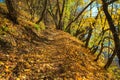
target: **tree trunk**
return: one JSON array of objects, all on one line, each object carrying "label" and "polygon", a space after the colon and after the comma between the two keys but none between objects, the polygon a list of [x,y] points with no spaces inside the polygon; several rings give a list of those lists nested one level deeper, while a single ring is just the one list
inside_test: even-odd
[{"label": "tree trunk", "polygon": [[36,23],[37,24],[41,22],[45,15],[45,12],[47,8],[47,0],[45,0],[44,5],[43,4],[44,8],[41,15],[39,19]]},{"label": "tree trunk", "polygon": [[99,58],[103,50],[103,41],[101,44],[101,48],[99,54],[98,54],[96,59],[93,61],[97,61]]},{"label": "tree trunk", "polygon": [[17,17],[17,13],[13,5],[13,0],[5,0],[6,5],[9,13],[9,17],[14,23],[18,24]]},{"label": "tree trunk", "polygon": [[107,70],[111,64],[116,54],[115,49],[112,55],[108,60],[105,66],[104,65],[104,69],[106,69]]},{"label": "tree trunk", "polygon": [[[119,36],[113,23],[112,17],[110,15],[108,11],[108,3],[107,3],[103,0],[102,0],[103,4],[103,10],[105,14],[107,20],[111,31],[112,32],[115,45],[115,51],[111,57],[111,59],[110,57],[107,63],[104,68],[105,68],[105,69],[109,67],[113,60],[114,56],[115,58],[116,53],[119,59],[119,66],[120,64],[120,45]],[[106,68],[106,66],[107,66],[107,67]]]},{"label": "tree trunk", "polygon": [[[59,20],[58,25],[58,29],[62,30],[63,25],[64,27],[63,23],[62,18],[63,20],[63,15],[65,7],[65,1],[67,0],[63,0],[62,9],[63,10],[60,10],[60,6],[58,2],[59,15]],[[56,1],[59,2],[58,0]]]},{"label": "tree trunk", "polygon": [[88,34],[88,36],[86,40],[85,47],[87,48],[89,44],[90,38],[91,38],[93,29],[90,27]]}]

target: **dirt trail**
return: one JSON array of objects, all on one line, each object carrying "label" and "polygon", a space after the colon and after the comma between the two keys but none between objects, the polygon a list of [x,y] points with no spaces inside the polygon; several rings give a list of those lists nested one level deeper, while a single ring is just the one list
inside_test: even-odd
[{"label": "dirt trail", "polygon": [[[110,76],[109,74],[103,70],[100,69],[102,68],[96,64],[98,63],[93,62],[93,58],[90,53],[86,53],[89,51],[83,47],[82,48],[83,43],[79,41],[79,40],[65,32],[59,30],[55,30],[49,29],[39,32],[32,28],[28,27],[24,27],[16,26],[18,27],[14,26],[12,27],[8,27],[9,30],[5,31],[1,31],[3,32],[0,34],[1,43],[2,41],[4,42],[4,46],[1,44],[1,51],[0,56],[1,54],[0,61],[0,73],[1,71],[0,78],[2,80],[13,80],[17,79],[24,80],[63,80],[63,79],[70,80],[91,80],[89,79],[96,80],[103,80],[111,77]],[[10,31],[13,29],[14,29],[14,31]]]}]

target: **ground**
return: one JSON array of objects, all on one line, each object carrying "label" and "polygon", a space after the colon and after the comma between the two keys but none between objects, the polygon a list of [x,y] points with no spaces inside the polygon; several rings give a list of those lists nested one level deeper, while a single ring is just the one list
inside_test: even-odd
[{"label": "ground", "polygon": [[30,22],[26,23],[27,22],[22,20],[22,21],[23,22],[18,25],[19,24],[14,24],[8,19],[7,18],[6,14],[2,13],[0,15],[0,64],[0,80],[114,80],[114,77],[109,73],[102,68],[98,63],[94,61],[94,58],[88,49],[84,48],[84,44],[81,41],[67,33],[62,31],[50,28],[42,30],[40,29],[36,29]]}]

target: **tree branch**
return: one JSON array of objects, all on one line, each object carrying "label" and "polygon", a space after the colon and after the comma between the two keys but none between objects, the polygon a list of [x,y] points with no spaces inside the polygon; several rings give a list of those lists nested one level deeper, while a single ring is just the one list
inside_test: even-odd
[{"label": "tree branch", "polygon": [[92,0],[80,13],[76,16],[77,17],[73,19],[75,20],[73,20],[67,25],[66,30],[68,30],[72,23],[76,21],[87,8],[96,0]]},{"label": "tree branch", "polygon": [[107,3],[109,5],[119,0],[112,0]]}]

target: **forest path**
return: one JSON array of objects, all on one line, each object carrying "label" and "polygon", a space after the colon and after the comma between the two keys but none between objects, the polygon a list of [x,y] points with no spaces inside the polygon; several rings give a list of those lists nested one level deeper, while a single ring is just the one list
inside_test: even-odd
[{"label": "forest path", "polygon": [[0,79],[5,80],[3,79],[7,80],[14,79],[12,80],[18,79],[23,80],[21,79],[36,80],[48,80],[46,79],[53,80],[64,80],[62,79],[71,80],[91,80],[89,79],[96,80],[102,80],[112,77],[108,73],[101,69],[101,67],[95,62],[92,60],[94,59],[89,52],[89,50],[88,50],[83,47],[83,43],[76,38],[65,32],[59,30],[47,29],[39,32],[34,29],[30,27],[22,27],[18,25],[17,28],[14,26],[11,27],[8,25],[9,26],[7,31],[2,31],[0,35],[1,42],[3,42],[6,44],[3,46],[1,46],[0,61],[0,70],[1,74],[0,75]]},{"label": "forest path", "polygon": [[53,29],[47,29],[38,31],[33,27],[29,26],[29,25],[22,22],[21,25],[16,25],[11,22],[7,17],[3,8],[0,8],[0,80],[110,80],[114,80],[112,75],[106,71],[102,69],[97,62],[94,62],[94,58],[93,57],[89,52],[89,50],[83,47],[83,43],[81,41],[67,33],[59,30]]}]

